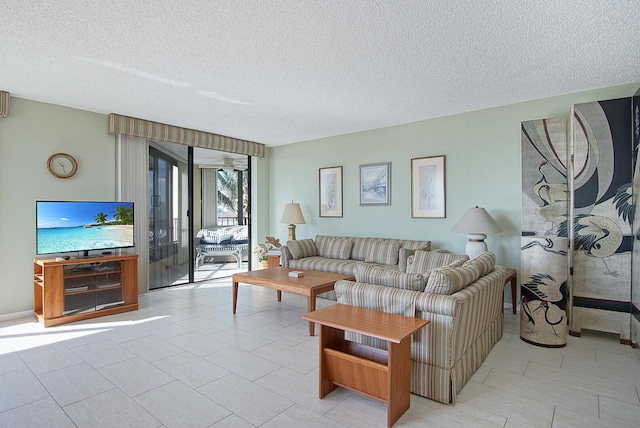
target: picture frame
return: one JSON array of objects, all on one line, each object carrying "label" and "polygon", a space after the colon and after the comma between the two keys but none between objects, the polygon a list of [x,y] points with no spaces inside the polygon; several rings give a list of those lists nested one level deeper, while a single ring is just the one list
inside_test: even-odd
[{"label": "picture frame", "polygon": [[319,217],[328,217],[341,218],[343,214],[342,176],[342,166],[319,168]]},{"label": "picture frame", "polygon": [[424,157],[411,159],[411,218],[446,218],[445,169],[445,155],[440,156]]},{"label": "picture frame", "polygon": [[376,163],[360,165],[360,206],[391,205],[391,162],[384,162],[380,163]]}]

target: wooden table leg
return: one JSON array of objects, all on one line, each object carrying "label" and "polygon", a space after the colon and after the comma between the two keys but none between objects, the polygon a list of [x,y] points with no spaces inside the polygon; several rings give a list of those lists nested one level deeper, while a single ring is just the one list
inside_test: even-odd
[{"label": "wooden table leg", "polygon": [[410,408],[410,390],[411,368],[410,360],[411,346],[411,335],[398,343],[388,342],[388,383],[389,387],[387,409],[388,416],[387,426],[390,427]]},{"label": "wooden table leg", "polygon": [[280,302],[282,301],[282,292],[281,290],[277,290],[277,301]]},{"label": "wooden table leg", "polygon": [[511,284],[512,304],[512,310],[513,314],[516,314],[516,310],[517,290],[516,292],[517,284],[517,277],[515,276],[510,280]]},{"label": "wooden table leg", "polygon": [[[308,296],[308,311],[309,313],[315,311],[316,307],[316,296],[312,294],[312,295]],[[309,325],[309,334],[310,336],[314,336],[315,330],[315,325],[314,323],[309,321],[308,323]]]},{"label": "wooden table leg", "polygon": [[337,388],[338,386],[333,383],[329,375],[329,371],[327,366],[325,348],[340,349],[339,344],[344,342],[344,331],[320,324],[319,327],[319,398],[321,399]]},{"label": "wooden table leg", "polygon": [[238,282],[234,281],[232,283],[232,292],[233,310],[233,314],[236,314],[237,301],[238,291]]}]

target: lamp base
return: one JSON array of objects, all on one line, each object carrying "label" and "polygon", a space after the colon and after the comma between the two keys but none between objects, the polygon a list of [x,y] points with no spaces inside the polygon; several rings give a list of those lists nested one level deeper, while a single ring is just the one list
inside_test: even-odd
[{"label": "lamp base", "polygon": [[488,251],[488,248],[484,240],[487,237],[486,234],[474,233],[469,233],[467,236],[469,240],[467,244],[466,243],[465,253],[470,259],[474,259],[483,252]]},{"label": "lamp base", "polygon": [[295,224],[289,224],[288,227],[288,241],[296,240],[295,232],[296,226]]}]

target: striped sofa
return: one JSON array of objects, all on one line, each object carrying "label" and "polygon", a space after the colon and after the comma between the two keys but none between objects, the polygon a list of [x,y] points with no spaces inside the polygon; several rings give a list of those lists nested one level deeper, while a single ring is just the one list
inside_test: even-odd
[{"label": "striped sofa", "polygon": [[[410,267],[418,261],[409,259],[408,271],[392,273],[380,271],[375,268],[356,268],[356,281],[339,281],[334,285],[338,303],[347,304],[422,318],[431,322],[413,336],[411,364],[411,392],[443,403],[455,403],[457,394],[480,366],[496,342],[503,336],[503,289],[506,278],[506,269],[495,265],[495,256],[487,252],[470,261],[462,258],[451,261],[454,257],[424,251],[430,261],[418,267]],[[372,338],[350,333],[347,339],[384,349],[385,343]],[[415,257],[422,256],[422,252],[417,251]],[[417,273],[425,268],[430,270]]]},{"label": "striped sofa", "polygon": [[[315,240],[289,241],[282,249],[281,264],[286,267],[334,272],[355,275],[355,281],[339,280],[333,290],[320,296],[333,299],[341,303],[423,318],[431,322],[413,336],[411,366],[411,392],[442,403],[455,403],[457,394],[480,366],[496,342],[501,339],[503,331],[503,291],[506,278],[506,269],[495,265],[495,256],[487,251],[470,261],[467,256],[453,254],[440,250],[431,250],[431,241],[399,240],[395,239],[340,237],[318,235]],[[371,346],[385,348],[387,343],[368,337],[347,332],[347,339]]]},{"label": "striped sofa", "polygon": [[429,250],[431,246],[431,241],[425,240],[405,240],[390,238],[356,237],[317,235],[315,239],[305,239],[294,241],[288,241],[286,245],[281,247],[281,263],[282,267],[330,272],[345,274],[354,274],[356,267],[362,264],[377,266],[384,269],[399,271],[400,264],[405,263],[412,250]]}]

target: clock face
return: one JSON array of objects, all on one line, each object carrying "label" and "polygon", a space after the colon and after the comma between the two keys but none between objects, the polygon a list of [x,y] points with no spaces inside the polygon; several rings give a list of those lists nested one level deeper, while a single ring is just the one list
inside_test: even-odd
[{"label": "clock face", "polygon": [[47,167],[50,173],[56,177],[61,178],[69,178],[73,176],[77,171],[77,162],[74,157],[68,154],[64,153],[57,153],[50,156],[47,162]]}]

